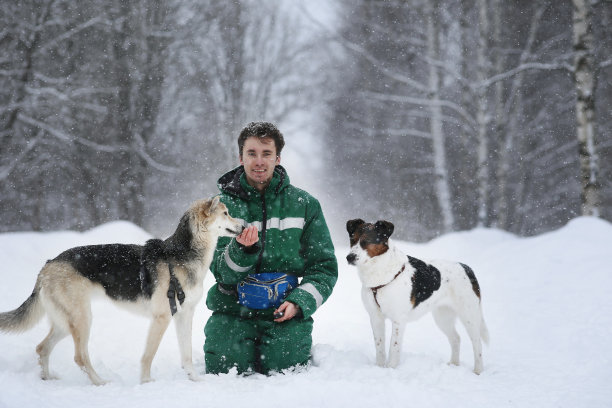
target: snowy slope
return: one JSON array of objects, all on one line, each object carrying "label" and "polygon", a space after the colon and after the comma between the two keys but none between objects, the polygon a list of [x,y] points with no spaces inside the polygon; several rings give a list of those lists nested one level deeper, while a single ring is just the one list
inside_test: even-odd
[{"label": "snowy slope", "polygon": [[[346,264],[347,247],[336,248],[340,266],[339,281],[331,298],[315,315],[313,366],[306,370],[270,376],[204,375],[202,383],[189,382],[180,367],[175,331],[171,326],[153,363],[154,383],[139,385],[139,362],[146,336],[147,321],[99,300],[93,306],[94,319],[90,349],[94,368],[111,383],[101,387],[92,386],[73,361],[72,339],[62,340],[51,357],[51,368],[60,380],[41,382],[35,348],[48,332],[46,321],[22,335],[0,334],[0,407],[209,407],[367,407],[378,406],[401,407],[612,407],[612,301],[609,294],[612,287],[612,224],[593,218],[577,218],[558,231],[531,238],[519,238],[504,232],[482,229],[450,234],[425,244],[398,243],[406,251],[415,257],[456,259],[471,265],[481,284],[484,314],[491,334],[491,345],[484,350],[485,371],[479,376],[473,375],[471,347],[462,329],[462,362],[459,368],[445,364],[451,353],[444,337],[435,327],[430,315],[407,327],[400,367],[387,370],[374,366],[374,348],[367,315],[360,301],[360,285],[354,268]],[[143,243],[150,235],[131,224],[117,221],[86,232],[22,233],[0,234],[0,310],[5,311],[19,306],[31,293],[38,271],[47,260],[71,246],[110,242]],[[195,365],[203,373],[203,325],[209,314],[202,302],[195,316],[193,342]],[[207,276],[205,287],[212,285],[212,277]]]}]

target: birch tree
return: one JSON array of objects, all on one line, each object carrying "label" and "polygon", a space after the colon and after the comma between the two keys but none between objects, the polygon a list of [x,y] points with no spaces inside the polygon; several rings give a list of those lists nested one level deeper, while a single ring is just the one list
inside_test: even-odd
[{"label": "birch tree", "polygon": [[110,106],[113,120],[116,125],[114,139],[128,148],[118,153],[120,162],[124,163],[119,174],[119,187],[116,198],[121,216],[133,221],[139,225],[143,225],[145,212],[144,204],[146,193],[146,179],[149,172],[157,170],[173,172],[173,167],[159,164],[149,155],[147,151],[155,133],[165,70],[165,49],[169,40],[166,25],[166,7],[161,0],[148,1],[140,0],[125,1],[121,0],[109,7],[108,13],[112,23],[109,47],[112,51],[112,79],[118,91],[114,103]]},{"label": "birch tree", "polygon": [[[67,3],[59,0],[50,1],[10,3],[2,4],[0,18],[3,29],[0,36],[0,46],[3,50],[0,77],[2,81],[2,102],[0,106],[0,131],[2,147],[0,161],[0,207],[5,214],[18,209],[14,223],[21,223],[27,228],[40,229],[45,226],[46,210],[60,208],[65,211],[72,207],[71,199],[67,199],[62,207],[55,204],[49,205],[50,200],[56,202],[62,193],[77,199],[73,178],[69,178],[53,190],[48,187],[54,182],[54,176],[68,172],[78,173],[80,163],[69,160],[79,146],[87,143],[86,138],[76,137],[66,129],[75,126],[62,112],[93,112],[100,107],[91,102],[91,96],[104,91],[81,83],[75,74],[79,68],[75,55],[69,52],[77,37],[101,23],[101,18],[85,13],[77,19],[65,12]],[[59,59],[54,64],[48,60],[54,55]],[[55,219],[61,219],[64,214],[56,214]]]},{"label": "birch tree", "polygon": [[[523,70],[510,79],[505,93],[503,89],[503,81],[498,81],[495,86],[496,104],[495,102],[496,112],[495,118],[496,126],[496,134],[500,140],[500,149],[497,167],[497,175],[496,226],[503,229],[508,229],[512,218],[510,214],[514,211],[509,198],[512,182],[510,174],[513,160],[516,156],[516,151],[520,143],[518,125],[521,112],[520,108],[523,104],[523,81],[526,74]],[[520,56],[518,60],[518,66],[526,64],[534,51],[534,44],[540,24],[539,23],[545,11],[545,3],[538,3],[529,23],[525,44],[520,51]],[[495,44],[501,44],[500,28],[502,24],[500,5],[496,0],[495,9]],[[495,61],[496,72],[504,72],[503,59],[498,56]]]},{"label": "birch tree", "polygon": [[436,195],[442,216],[443,232],[449,232],[453,230],[454,220],[449,183],[449,170],[446,161],[446,146],[442,120],[442,111],[440,98],[441,78],[438,67],[440,59],[439,45],[440,31],[437,20],[439,1],[425,2],[425,14],[427,21],[427,53],[429,61],[429,78],[428,83],[430,99],[430,129],[432,144]]},{"label": "birch tree", "polygon": [[[179,216],[184,210],[184,203],[167,201],[168,196],[184,197],[186,201],[217,193],[216,182],[220,175],[239,164],[236,141],[239,131],[247,122],[261,120],[276,122],[288,138],[297,130],[307,125],[302,119],[317,109],[316,103],[326,94],[323,85],[326,71],[320,68],[325,61],[326,44],[317,43],[316,32],[304,24],[292,10],[289,3],[244,0],[228,2],[191,0],[172,2],[173,37],[168,46],[167,80],[164,84],[157,133],[153,140],[165,162],[176,163],[179,172],[162,174],[147,186],[150,195],[158,199],[148,201],[149,213],[170,212]],[[160,220],[151,219],[150,223],[155,223],[155,229]],[[291,145],[298,146],[298,140]]]},{"label": "birch tree", "polygon": [[[419,177],[409,179],[417,184],[408,186],[407,202],[390,199],[406,208],[417,207],[411,224],[435,226],[438,219],[443,225],[445,194],[437,176],[440,164],[438,152],[445,150],[449,185],[455,226],[496,226],[529,235],[552,225],[562,225],[577,206],[573,198],[578,179],[572,176],[573,161],[569,153],[574,145],[567,135],[576,129],[570,115],[574,110],[571,103],[572,84],[569,73],[573,72],[571,42],[565,27],[571,26],[571,10],[566,4],[547,0],[538,0],[518,9],[515,4],[494,0],[449,0],[438,3],[414,0],[409,2],[382,2],[346,3],[351,19],[339,39],[358,63],[352,63],[355,74],[346,79],[354,82],[341,90],[351,106],[337,109],[336,121],[353,121],[344,127],[336,122],[332,128],[339,147],[333,154],[343,153],[350,163],[368,159],[380,166],[377,153],[385,148],[379,145],[389,140],[387,164],[395,164],[394,157],[404,157],[406,161],[390,174],[373,168],[361,173],[359,166],[352,166],[346,178],[357,178],[359,187],[372,183],[368,193],[387,196],[404,184],[399,175],[416,174],[412,166],[420,166]],[[441,24],[434,28],[427,19],[411,21],[403,14],[427,16],[431,9],[446,12]],[[591,52],[604,57],[604,61],[594,65],[593,75],[610,64],[603,53]],[[438,203],[435,217],[429,220],[426,215],[431,201]],[[436,35],[443,45],[435,58]],[[346,183],[353,196],[363,195],[360,191]],[[432,185],[434,199],[428,201],[427,185]],[[607,44],[601,37],[596,46],[603,50]],[[379,138],[375,147],[370,147],[369,140]],[[403,135],[402,139],[392,141],[390,135]],[[461,51],[459,62],[453,48]],[[379,184],[389,180],[386,189]],[[452,18],[455,10],[461,19]],[[600,13],[605,21],[609,13]],[[350,150],[361,143],[361,149]],[[425,141],[432,143],[424,150]],[[436,140],[444,140],[444,148]]]},{"label": "birch tree", "polygon": [[[302,23],[281,4],[269,1],[238,1],[228,2],[206,1],[180,2],[177,6],[177,14],[190,16],[179,25],[177,40],[170,45],[172,56],[171,70],[182,75],[167,96],[173,98],[175,104],[181,104],[186,97],[189,103],[182,112],[190,112],[196,117],[198,126],[209,130],[203,137],[207,142],[206,153],[216,173],[234,166],[237,161],[235,140],[240,129],[248,122],[254,120],[264,120],[282,122],[295,112],[308,107],[319,89],[316,72],[319,66],[314,56],[314,36],[306,36]],[[176,110],[172,115],[182,113]]]},{"label": "birch tree", "polygon": [[574,9],[573,14],[574,77],[576,93],[576,129],[579,147],[580,176],[581,186],[581,211],[583,215],[599,216],[600,212],[600,183],[598,179],[599,168],[596,146],[595,92],[596,80],[593,51],[594,41],[591,22],[592,16],[591,0],[573,0]]},{"label": "birch tree", "polygon": [[[353,165],[344,182],[357,187],[351,190],[351,197],[362,202],[361,211],[375,212],[377,207],[367,196],[381,196],[399,205],[385,210],[393,214],[411,213],[411,219],[401,218],[397,223],[400,230],[408,227],[413,231],[429,226],[437,231],[450,231],[455,227],[448,165],[446,161],[446,137],[443,123],[451,117],[444,110],[453,111],[460,107],[443,96],[441,71],[444,64],[440,47],[447,35],[440,22],[439,7],[426,1],[410,5],[403,2],[390,2],[378,3],[362,2],[353,12],[356,19],[346,25],[347,29],[336,38],[355,59],[356,75],[352,78],[356,95],[351,98],[350,121],[343,130],[342,124],[332,131],[346,141],[333,150],[334,155],[341,154]],[[366,189],[361,188],[369,184],[365,180],[379,180]],[[386,141],[403,147],[394,150]],[[372,162],[373,166],[359,166],[363,162]],[[418,207],[411,211],[411,206],[416,200]],[[391,192],[384,187],[394,183]]]},{"label": "birch tree", "polygon": [[[156,10],[149,2],[121,2],[121,8],[112,9],[117,3],[79,2],[79,8],[64,0],[49,0],[3,4],[1,8],[4,29],[0,43],[7,57],[0,72],[5,98],[0,106],[0,123],[3,146],[0,167],[1,190],[0,205],[4,213],[15,213],[15,224],[25,229],[42,229],[55,226],[81,229],[112,219],[142,220],[142,209],[130,204],[142,200],[141,179],[135,179],[132,172],[144,174],[143,165],[150,169],[169,170],[152,158],[144,141],[155,125],[155,97],[150,94],[160,82],[153,72],[145,70],[150,61],[138,61],[139,54],[129,54],[130,44],[141,44],[153,30],[144,31],[144,35],[136,36],[122,23],[133,17],[132,8],[141,12]],[[148,56],[164,55],[156,47]],[[129,87],[135,82],[142,84],[141,88]],[[123,30],[126,35],[116,35]]]},{"label": "birch tree", "polygon": [[485,80],[489,77],[489,61],[487,58],[489,48],[488,39],[490,32],[489,25],[488,0],[478,0],[477,4],[478,16],[478,40],[476,74],[476,78],[478,83],[476,96],[477,114],[476,112],[477,134],[477,176],[478,184],[477,188],[478,226],[489,226],[489,178],[489,128],[491,119],[491,115],[488,109],[488,89],[484,85]]}]

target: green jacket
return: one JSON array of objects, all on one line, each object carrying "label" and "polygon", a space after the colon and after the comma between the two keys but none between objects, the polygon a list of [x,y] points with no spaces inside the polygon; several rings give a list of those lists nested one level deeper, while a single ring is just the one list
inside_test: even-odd
[{"label": "green jacket", "polygon": [[244,225],[257,225],[259,232],[259,243],[250,248],[245,248],[233,238],[219,237],[213,261],[210,268],[217,281],[208,293],[207,305],[210,310],[239,315],[245,317],[270,317],[273,310],[257,311],[238,305],[236,296],[230,293],[240,281],[250,274],[264,272],[283,272],[302,277],[299,286],[288,295],[287,299],[300,307],[305,319],[310,317],[329,297],[337,280],[338,269],[333,244],[319,202],[308,193],[291,185],[285,169],[281,166],[276,167],[270,184],[263,195],[247,183],[244,168],[240,166],[221,177],[218,182],[221,201],[226,204],[231,216],[242,220]]}]

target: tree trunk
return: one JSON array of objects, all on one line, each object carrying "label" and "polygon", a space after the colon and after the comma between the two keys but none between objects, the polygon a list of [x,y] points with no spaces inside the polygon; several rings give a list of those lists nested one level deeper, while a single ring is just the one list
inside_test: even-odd
[{"label": "tree trunk", "polygon": [[[496,142],[494,149],[498,152],[495,160],[498,164],[498,169],[502,171],[496,172],[496,178],[494,183],[497,187],[494,196],[494,200],[492,204],[492,211],[495,217],[491,220],[492,226],[502,229],[504,224],[505,226],[508,207],[506,200],[507,178],[507,169],[501,163],[507,162],[512,150],[512,137],[505,128],[504,113],[504,102],[505,90],[503,81],[496,81],[494,89],[494,104],[495,108],[493,137]],[[491,5],[491,11],[493,23],[492,38],[492,47],[498,50],[489,57],[493,59],[494,72],[495,74],[503,72],[504,60],[503,56],[500,52],[502,40],[502,6],[499,0],[492,0]]]},{"label": "tree trunk", "polygon": [[574,8],[573,21],[574,73],[575,86],[577,95],[576,104],[577,135],[579,146],[579,153],[581,188],[581,209],[582,215],[599,216],[600,210],[599,206],[600,184],[598,178],[598,159],[596,150],[595,109],[595,82],[593,48],[593,35],[591,23],[592,10],[590,0],[573,0]]},{"label": "tree trunk", "polygon": [[484,82],[487,77],[487,56],[488,46],[487,37],[489,32],[487,0],[478,0],[479,23],[477,61],[477,79],[478,85],[477,100],[477,114],[476,116],[478,129],[477,134],[477,140],[478,146],[477,150],[478,210],[478,226],[489,226],[489,210],[488,206],[489,192],[489,162],[488,157],[489,151],[488,134],[489,130],[490,116],[487,110],[488,105],[487,96],[487,89]]},{"label": "tree trunk", "polygon": [[[496,117],[496,126],[498,136],[500,140],[500,156],[498,161],[497,178],[498,199],[497,204],[497,220],[496,227],[506,230],[510,229],[511,220],[510,216],[511,208],[509,197],[510,172],[512,168],[512,161],[515,156],[515,137],[517,137],[520,109],[523,104],[522,86],[525,73],[521,72],[514,77],[508,89],[506,99],[497,93],[501,92],[496,88],[496,95],[499,95],[496,101],[497,112]],[[518,64],[526,63],[532,54],[537,33],[540,27],[540,21],[547,5],[539,2],[531,21],[527,38],[519,59]],[[496,73],[501,72],[503,65],[499,56],[496,59]],[[501,25],[500,12],[496,9],[495,14],[495,26]],[[499,0],[495,0],[495,8],[500,7]],[[501,47],[500,43],[496,41],[497,46]],[[500,39],[497,33],[496,27],[496,38]],[[500,80],[497,84],[503,84]]]},{"label": "tree trunk", "polygon": [[[115,71],[118,90],[116,107],[117,133],[117,141],[122,142],[128,146],[135,147],[137,143],[136,138],[142,136],[141,118],[137,118],[143,102],[136,100],[139,95],[139,74],[133,67],[134,63],[137,69],[142,67],[139,59],[137,42],[143,38],[138,38],[135,31],[143,27],[134,24],[134,1],[121,1],[119,5],[120,17],[116,17],[121,21],[114,34],[113,44]],[[144,208],[144,200],[142,188],[144,188],[143,168],[144,164],[132,149],[120,153],[122,167],[119,173],[117,199],[118,217],[141,225]]]},{"label": "tree trunk", "polygon": [[440,60],[439,49],[439,28],[436,15],[438,4],[438,0],[426,3],[427,33],[427,44],[428,56],[430,60],[429,71],[429,97],[431,101],[430,108],[431,116],[429,120],[433,147],[434,171],[435,181],[434,186],[442,218],[442,233],[448,232],[453,230],[454,224],[453,211],[451,203],[451,195],[449,186],[448,167],[446,161],[445,137],[442,125],[442,111],[440,103],[440,90],[441,82],[439,68],[434,62]]}]

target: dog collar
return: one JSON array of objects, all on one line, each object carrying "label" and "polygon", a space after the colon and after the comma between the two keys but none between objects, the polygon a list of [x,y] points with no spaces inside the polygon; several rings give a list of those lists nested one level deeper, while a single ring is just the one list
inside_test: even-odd
[{"label": "dog collar", "polygon": [[372,291],[374,298],[375,302],[380,309],[380,305],[377,299],[377,291],[382,288],[393,282],[405,269],[406,264],[403,264],[402,268],[396,274],[391,281],[388,282],[382,285],[379,285],[375,287],[370,288]]}]

